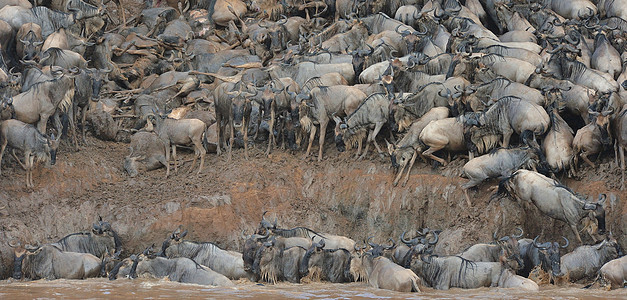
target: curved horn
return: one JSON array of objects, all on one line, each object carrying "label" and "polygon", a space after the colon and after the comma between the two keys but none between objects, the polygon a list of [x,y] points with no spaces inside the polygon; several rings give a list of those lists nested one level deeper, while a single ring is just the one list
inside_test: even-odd
[{"label": "curved horn", "polygon": [[547,51],[547,53],[551,54],[555,54],[556,53],[564,48],[564,45],[560,44],[559,46],[552,50]]},{"label": "curved horn", "polygon": [[518,227],[514,228],[519,231],[519,234],[517,235],[513,235],[511,236],[517,239],[522,237],[524,232],[522,229],[523,228]]},{"label": "curved horn", "polygon": [[378,246],[370,241],[374,236],[369,236],[371,237],[368,237],[366,241],[367,241],[367,244],[374,248],[374,247]]},{"label": "curved horn", "polygon": [[396,243],[394,239],[393,238],[389,238],[388,241],[391,241],[391,245],[385,248],[385,250],[389,250],[393,249],[396,245]]},{"label": "curved horn", "polygon": [[569,240],[565,237],[564,236],[562,237],[565,241],[565,245],[561,246],[560,244],[560,248],[567,248],[569,245]]},{"label": "curved horn", "polygon": [[406,240],[405,237],[406,231],[404,231],[401,236],[401,241],[407,245],[413,245],[417,243],[418,242],[418,238],[414,238],[410,240]]},{"label": "curved horn", "polygon": [[21,246],[22,245],[21,241],[14,239],[12,240],[7,242],[8,246],[12,248],[16,248]]},{"label": "curved horn", "polygon": [[537,238],[538,240],[539,236],[536,236],[536,238],[534,238],[533,242],[533,246],[539,249],[544,250],[548,249],[548,247],[543,247],[542,245],[538,245],[537,242]]},{"label": "curved horn", "polygon": [[430,245],[434,245],[438,243],[437,242],[439,241],[439,234],[435,231],[433,231],[433,233],[435,237],[433,241],[428,241],[429,246]]}]

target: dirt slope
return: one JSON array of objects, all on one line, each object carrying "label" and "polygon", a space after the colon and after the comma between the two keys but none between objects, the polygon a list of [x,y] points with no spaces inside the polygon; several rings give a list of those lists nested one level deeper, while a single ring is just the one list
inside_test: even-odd
[{"label": "dirt slope", "polygon": [[[359,161],[352,159],[352,153],[339,153],[329,145],[325,152],[326,158],[320,163],[303,158],[303,152],[275,151],[269,158],[263,155],[264,145],[257,144],[251,151],[251,160],[245,161],[242,150],[235,150],[232,163],[226,162],[226,156],[209,155],[204,171],[199,176],[187,174],[188,165],[166,180],[164,169],[141,174],[135,178],[128,177],[122,170],[122,159],[127,153],[127,144],[100,141],[89,137],[89,146],[76,153],[63,146],[54,167],[47,169],[39,167],[34,174],[35,190],[24,189],[24,173],[12,158],[5,157],[0,178],[0,240],[5,241],[15,237],[31,243],[53,242],[70,233],[89,229],[98,216],[110,221],[121,236],[126,253],[136,252],[153,243],[158,244],[179,224],[190,230],[190,239],[214,242],[229,249],[240,249],[242,230],[252,231],[258,223],[263,210],[269,210],[269,218],[277,218],[281,227],[307,226],[319,231],[345,235],[360,240],[370,235],[382,243],[389,237],[397,238],[401,232],[426,226],[444,230],[436,252],[443,254],[455,253],[476,242],[489,241],[493,232],[511,233],[517,225],[524,229],[526,238],[541,235],[547,239],[558,240],[562,234],[571,240],[570,251],[576,246],[574,235],[564,223],[544,217],[532,206],[518,204],[509,199],[489,201],[495,181],[485,184],[476,192],[471,192],[473,207],[467,208],[460,185],[466,181],[458,175],[465,161],[458,159],[445,168],[433,169],[421,162],[417,163],[407,187],[393,187],[389,159],[372,155],[369,160]],[[626,249],[627,209],[624,192],[619,191],[620,175],[607,158],[595,170],[585,169],[581,181],[565,180],[566,184],[576,191],[590,195],[608,192],[607,225]],[[0,279],[9,276],[12,265],[12,251],[3,241],[0,245]],[[584,233],[585,243],[592,239]],[[184,157],[192,158],[188,152]]]}]

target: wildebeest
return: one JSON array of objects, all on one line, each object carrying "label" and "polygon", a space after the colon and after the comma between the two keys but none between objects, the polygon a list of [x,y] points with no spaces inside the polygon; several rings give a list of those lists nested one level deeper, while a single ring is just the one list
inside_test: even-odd
[{"label": "wildebeest", "polygon": [[603,150],[604,147],[608,147],[611,143],[610,128],[610,111],[603,111],[602,113],[592,112],[588,113],[594,117],[594,121],[589,123],[589,124],[578,130],[573,139],[573,146],[574,158],[573,164],[575,168],[578,167],[579,158],[581,158],[590,166],[594,168],[595,166],[593,162],[588,157],[588,156],[599,153]]},{"label": "wildebeest", "polygon": [[166,154],[169,150],[163,140],[154,132],[140,131],[131,136],[131,143],[129,147],[130,152],[128,156],[124,159],[123,164],[124,169],[128,174],[129,176],[134,177],[139,173],[137,162],[141,161],[147,170],[153,170],[167,165]]},{"label": "wildebeest", "polygon": [[251,278],[251,274],[245,271],[242,254],[234,251],[223,250],[213,243],[206,242],[202,243],[182,240],[186,232],[177,234],[176,231],[163,242],[161,252],[163,256],[168,258],[187,257],[202,265],[206,266],[230,279]]},{"label": "wildebeest", "polygon": [[574,282],[584,278],[593,278],[604,264],[623,255],[622,250],[616,240],[610,237],[609,237],[598,244],[589,246],[587,245],[581,246],[569,253],[561,257],[561,273],[569,279],[569,281]]},{"label": "wildebeest", "polygon": [[250,121],[252,106],[250,98],[255,97],[257,93],[254,94],[242,91],[231,91],[235,87],[234,83],[224,82],[214,90],[214,97],[216,105],[216,118],[217,126],[216,128],[218,140],[217,154],[220,155],[222,151],[221,148],[225,141],[225,132],[227,128],[230,130],[229,136],[228,159],[230,162],[232,148],[235,141],[235,136],[236,130],[243,134],[245,154],[245,158],[248,159],[248,128]]},{"label": "wildebeest", "polygon": [[627,283],[627,255],[619,258],[612,260],[604,264],[601,268],[599,272],[598,278],[607,284],[609,284],[609,289],[619,288],[623,288]]},{"label": "wildebeest", "polygon": [[532,134],[532,137],[543,134],[548,128],[550,124],[550,119],[544,108],[536,104],[522,100],[520,97],[508,96],[500,99],[485,112],[477,114],[477,119],[480,126],[490,128],[502,134],[503,138],[501,143],[501,147],[506,148],[509,146],[511,135],[515,133],[519,134],[524,141],[526,135]]},{"label": "wildebeest", "polygon": [[[49,163],[53,165],[56,161],[56,153],[59,143],[58,139],[55,139],[53,135],[49,138],[43,134],[34,126],[11,118],[0,123],[0,163],[7,145],[13,149],[12,153],[14,157],[18,162],[26,171],[26,187],[34,187],[32,176],[35,161]],[[24,158],[24,163],[16,156],[14,150],[22,151]]]},{"label": "wildebeest", "polygon": [[19,59],[27,60],[31,60],[35,58],[39,53],[41,49],[43,42],[41,34],[41,27],[34,23],[26,23],[21,26],[18,31],[16,35],[16,51]]},{"label": "wildebeest", "polygon": [[550,217],[567,223],[571,228],[579,243],[583,243],[576,226],[585,218],[589,218],[591,214],[596,220],[598,224],[598,234],[605,234],[605,211],[603,207],[606,198],[604,194],[600,195],[598,201],[594,203],[588,201],[575,194],[572,190],[556,181],[534,171],[522,170],[518,170],[505,180],[499,186],[499,193],[503,194],[507,193],[521,201],[528,201],[532,203],[543,213]]},{"label": "wildebeest", "polygon": [[81,279],[97,277],[100,273],[101,265],[101,260],[97,257],[89,253],[64,252],[55,246],[51,245],[45,245],[38,247],[33,247],[26,244],[23,248],[20,243],[16,244],[9,244],[14,248],[14,269],[13,278],[20,279],[23,277],[35,280],[38,279]]},{"label": "wildebeest", "polygon": [[112,228],[109,222],[104,222],[101,217],[98,222],[93,224],[92,232],[82,232],[71,234],[50,245],[54,246],[65,252],[90,253],[97,257],[102,257],[110,251],[114,251],[116,253],[122,251],[122,247],[121,242],[116,232]]},{"label": "wildebeest", "polygon": [[332,86],[326,87],[322,86],[312,89],[309,95],[302,96],[302,92],[297,99],[304,99],[300,105],[300,121],[302,128],[305,132],[309,132],[309,143],[306,151],[305,158],[309,155],[316,131],[315,125],[319,125],[320,129],[319,138],[319,146],[318,161],[322,161],[322,157],[326,128],[331,117],[335,116],[342,117],[350,114],[356,110],[359,105],[367,96],[358,89],[350,86]]},{"label": "wildebeest", "polygon": [[352,276],[350,271],[352,255],[347,249],[323,249],[325,245],[324,239],[309,248],[302,259],[299,268],[301,276],[309,276],[313,278],[318,278],[322,280],[336,283],[347,282],[352,282]]},{"label": "wildebeest", "polygon": [[183,257],[170,259],[161,257],[150,258],[145,255],[132,255],[131,257],[119,262],[109,274],[109,279],[114,280],[119,276],[128,276],[131,278],[143,277],[154,278],[162,278],[166,277],[169,280],[184,283],[192,283],[201,285],[218,286],[232,286],[234,285],[229,279],[205,266],[203,266],[188,258]]},{"label": "wildebeest", "polygon": [[462,185],[467,202],[471,203],[468,194],[468,189],[476,186],[487,179],[501,177],[506,177],[510,175],[515,171],[522,168],[536,170],[536,166],[540,163],[540,159],[543,154],[537,149],[526,147],[524,148],[502,149],[495,149],[489,154],[474,158],[466,163],[463,168],[463,173],[470,181]]},{"label": "wildebeest", "polygon": [[72,115],[74,120],[70,120],[73,125],[77,123],[76,119],[78,118],[78,109],[81,108],[81,119],[82,129],[81,133],[83,142],[86,143],[85,135],[86,127],[86,113],[89,106],[89,102],[92,101],[96,102],[99,100],[101,87],[102,87],[108,74],[113,70],[107,69],[104,70],[92,68],[88,68],[86,69],[81,69],[79,74],[75,78],[75,89],[73,105],[73,111]]},{"label": "wildebeest", "polygon": [[62,132],[62,125],[60,119],[60,114],[69,112],[71,108],[73,98],[75,90],[72,74],[60,74],[52,79],[34,84],[29,90],[13,97],[13,108],[17,119],[26,123],[32,124],[37,123],[37,128],[40,132],[45,134],[46,130],[46,125],[49,117],[54,115],[55,127],[59,136]]},{"label": "wildebeest", "polygon": [[[388,150],[391,158],[392,166],[396,169],[397,174],[392,185],[396,186],[402,175],[405,168],[408,168],[405,178],[403,182],[403,186],[407,183],[411,169],[420,150],[420,142],[419,138],[422,131],[431,121],[439,120],[447,118],[449,115],[449,109],[446,107],[434,107],[420,118],[411,123],[407,132],[403,138],[395,144],[388,144]],[[398,124],[400,129],[403,124]]]},{"label": "wildebeest", "polygon": [[178,164],[176,150],[177,145],[194,145],[194,159],[190,167],[190,173],[195,163],[197,158],[200,157],[200,163],[197,174],[201,172],[204,164],[204,160],[206,153],[203,143],[206,144],[206,125],[203,121],[196,119],[182,119],[180,120],[172,119],[156,114],[150,118],[155,121],[154,129],[158,136],[162,139],[165,144],[166,148],[166,177],[170,176],[169,175],[170,146],[172,149],[172,156],[175,161],[175,171]]},{"label": "wildebeest", "polygon": [[299,271],[299,267],[306,252],[308,249],[300,246],[289,246],[277,244],[272,239],[265,242],[257,249],[253,266],[251,270],[263,280],[272,283],[276,283],[277,281],[286,280],[293,283],[299,283],[302,276]]},{"label": "wildebeest", "polygon": [[470,261],[477,262],[499,262],[501,255],[509,259],[516,260],[519,268],[523,268],[524,264],[519,251],[518,238],[522,237],[523,232],[521,228],[517,228],[520,233],[516,235],[502,237],[497,239],[496,232],[493,237],[496,244],[487,244],[481,243],[473,245],[458,255],[461,257]]},{"label": "wildebeest", "polygon": [[366,276],[369,285],[375,288],[385,289],[403,292],[420,292],[419,284],[420,279],[412,270],[406,269],[394,263],[387,258],[382,256],[377,256],[370,252],[366,252],[359,258],[361,261],[361,268],[363,268],[363,272]]},{"label": "wildebeest", "polygon": [[551,125],[543,141],[542,146],[545,155],[546,161],[552,172],[556,173],[556,172],[569,169],[569,174],[574,173],[572,143],[574,135],[572,130],[568,124],[562,118],[558,113],[555,107],[548,112],[551,119]]},{"label": "wildebeest", "polygon": [[560,246],[557,242],[552,242],[538,243],[537,240],[539,236],[534,239],[522,239],[518,241],[521,256],[524,262],[524,266],[516,274],[526,277],[528,277],[530,273],[536,266],[540,266],[545,273],[550,271],[552,276],[561,276],[560,261],[560,248],[564,249],[568,247],[569,241],[564,236],[565,244]]},{"label": "wildebeest", "polygon": [[[294,102],[289,93],[298,93],[300,89],[296,83],[290,78],[279,78],[271,81],[262,93],[261,99],[263,107],[264,120],[269,118],[269,130],[268,147],[266,151],[267,156],[270,152],[271,148],[273,144],[276,144],[274,132],[275,124],[278,116],[289,113],[293,123],[297,123],[299,120],[293,120],[298,111],[297,103]],[[292,137],[288,136],[288,141],[291,146],[295,146],[295,142]],[[286,120],[283,120],[284,126],[289,126],[294,124],[286,124]],[[295,134],[292,132],[285,132],[286,134]]]},{"label": "wildebeest", "polygon": [[17,31],[23,24],[31,22],[40,26],[42,30],[42,37],[45,38],[53,32],[60,28],[68,28],[75,24],[76,20],[79,20],[78,15],[75,10],[73,13],[66,13],[53,10],[43,6],[39,6],[31,8],[26,8],[18,6],[5,6],[0,11],[0,20],[3,20],[10,24],[13,30]]},{"label": "wildebeest", "polygon": [[[336,145],[339,151],[344,151],[346,141],[351,147],[354,143],[358,143],[358,149],[356,155],[363,159],[368,153],[369,143],[373,143],[379,154],[383,153],[376,141],[376,136],[382,128],[384,124],[388,122],[390,102],[385,94],[381,93],[377,93],[368,96],[360,105],[357,109],[346,118],[344,122],[338,117],[333,116],[336,123],[335,138]],[[360,156],[362,148],[363,137],[367,137],[364,153]]]},{"label": "wildebeest", "polygon": [[411,260],[411,269],[419,276],[430,286],[436,289],[443,290],[447,290],[452,287],[467,288],[491,287],[516,288],[526,290],[535,291],[539,290],[538,285],[531,280],[517,275],[511,270],[512,264],[517,265],[514,261],[502,257],[499,262],[473,262],[458,256],[437,257],[433,255],[417,254],[418,258]]}]

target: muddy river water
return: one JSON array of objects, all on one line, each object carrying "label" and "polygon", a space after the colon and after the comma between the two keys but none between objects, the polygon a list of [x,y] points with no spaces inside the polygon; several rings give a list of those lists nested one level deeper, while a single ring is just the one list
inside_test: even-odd
[{"label": "muddy river water", "polygon": [[274,285],[260,285],[250,282],[238,283],[235,287],[223,288],[215,288],[190,284],[182,284],[165,280],[145,279],[128,280],[124,279],[112,281],[103,278],[84,280],[59,280],[49,281],[43,280],[27,282],[14,282],[4,281],[0,283],[0,299],[48,299],[52,298],[75,299],[98,299],[103,298],[126,299],[159,299],[163,298],[184,299],[627,299],[627,289],[621,289],[610,291],[599,289],[583,290],[579,284],[566,287],[543,286],[539,292],[532,293],[500,288],[485,288],[470,290],[454,289],[447,291],[440,291],[424,288],[421,293],[401,293],[371,288],[364,283],[338,284],[321,283],[303,284],[294,284],[282,283]]}]

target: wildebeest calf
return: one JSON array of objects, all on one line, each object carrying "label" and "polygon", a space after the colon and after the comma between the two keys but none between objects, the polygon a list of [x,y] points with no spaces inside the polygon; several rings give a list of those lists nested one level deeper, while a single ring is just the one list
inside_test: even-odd
[{"label": "wildebeest calf", "polygon": [[53,135],[50,139],[37,130],[35,126],[13,119],[0,122],[0,166],[3,154],[7,145],[15,149],[21,150],[24,154],[24,164],[18,159],[14,152],[11,152],[18,162],[26,171],[26,187],[33,187],[32,172],[35,160],[53,164],[56,162],[56,151],[58,147],[58,142]]}]

